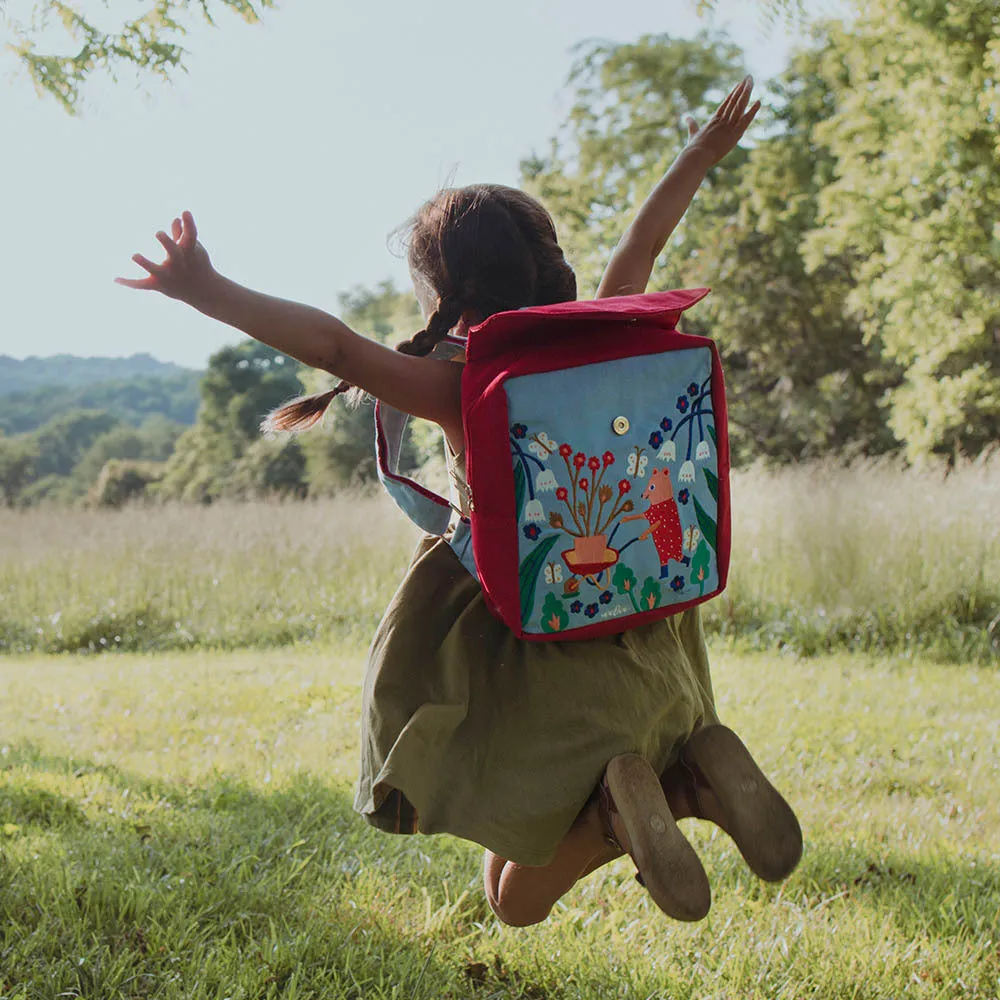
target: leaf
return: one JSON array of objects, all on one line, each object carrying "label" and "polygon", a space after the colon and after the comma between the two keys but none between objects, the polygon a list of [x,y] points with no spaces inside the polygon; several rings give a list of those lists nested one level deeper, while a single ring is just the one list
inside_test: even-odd
[{"label": "leaf", "polygon": [[526,483],[523,465],[521,461],[517,461],[514,470],[514,481],[516,522],[519,523],[522,517],[526,494]]},{"label": "leaf", "polygon": [[546,561],[548,554],[560,536],[553,534],[541,539],[520,564],[519,573],[519,588],[521,603],[521,621],[526,624],[531,614],[534,602],[535,591],[538,577]]},{"label": "leaf", "polygon": [[719,481],[717,476],[710,470],[705,467],[704,472],[709,490],[713,498],[718,505],[719,485]]},{"label": "leaf", "polygon": [[710,423],[707,426],[708,431],[717,450],[717,437],[716,430],[714,424]]},{"label": "leaf", "polygon": [[713,549],[717,551],[717,528],[716,523],[704,509],[699,502],[697,497],[693,497],[696,514],[700,528],[704,537],[709,543]]}]

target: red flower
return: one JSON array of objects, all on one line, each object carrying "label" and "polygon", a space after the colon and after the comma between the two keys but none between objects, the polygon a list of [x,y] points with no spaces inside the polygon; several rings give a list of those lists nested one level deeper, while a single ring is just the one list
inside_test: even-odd
[{"label": "red flower", "polygon": [[572,454],[572,448],[567,442],[559,446],[559,453],[562,457],[567,458]]},{"label": "red flower", "polygon": [[606,468],[615,462],[615,458],[614,454],[610,451],[606,451],[603,455],[603,463]]},{"label": "red flower", "polygon": [[568,498],[568,492],[566,488],[561,487],[556,490],[556,496],[557,500],[562,501],[566,501]]},{"label": "red flower", "polygon": [[580,452],[574,456],[574,464],[578,469],[583,467],[586,462],[586,457],[584,453]]},{"label": "red flower", "polygon": [[628,493],[631,489],[631,483],[626,479],[622,479],[618,484],[619,495],[623,495]]},{"label": "red flower", "polygon": [[590,470],[594,472],[598,471],[600,467],[600,463],[599,459],[595,457],[591,457],[588,461],[588,466]]},{"label": "red flower", "polygon": [[589,484],[588,480],[585,478],[579,480],[579,488],[584,491],[587,491]]}]

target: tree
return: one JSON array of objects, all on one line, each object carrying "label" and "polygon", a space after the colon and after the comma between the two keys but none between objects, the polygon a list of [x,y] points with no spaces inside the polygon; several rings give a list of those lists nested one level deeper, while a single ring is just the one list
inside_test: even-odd
[{"label": "tree", "polygon": [[18,504],[24,490],[35,478],[35,469],[38,456],[37,447],[34,443],[23,437],[13,439],[0,436],[0,497],[6,506],[12,507]]},{"label": "tree", "polygon": [[880,341],[884,354],[902,368],[903,380],[889,391],[890,425],[914,460],[933,453],[977,452],[1000,439],[1000,197],[1000,87],[1000,29],[996,0],[869,0],[851,26],[834,26],[825,59],[827,79],[839,79],[834,112],[817,133],[837,158],[836,174],[820,195],[820,224],[807,241],[813,267],[821,268],[830,257],[848,253],[855,261],[855,284],[847,299],[870,342]]},{"label": "tree", "polygon": [[[575,89],[575,100],[566,122],[545,156],[532,156],[521,163],[524,186],[542,200],[555,217],[567,255],[577,273],[581,298],[592,295],[627,219],[647,195],[685,144],[687,133],[682,117],[687,113],[703,118],[714,110],[715,102],[744,72],[741,50],[720,37],[704,33],[692,40],[649,34],[633,44],[589,43],[581,47],[567,83]],[[746,153],[737,150],[713,175],[710,185],[736,170]]]},{"label": "tree", "polygon": [[[816,54],[801,53],[783,82],[775,86],[779,111],[756,127],[756,147],[736,150],[712,171],[653,272],[650,289],[710,285],[714,293],[685,318],[685,329],[714,337],[725,362],[730,402],[730,426],[734,459],[808,457],[853,444],[877,452],[894,445],[878,406],[883,378],[875,346],[864,345],[859,325],[846,315],[842,302],[853,286],[850,254],[834,255],[818,273],[808,273],[799,247],[816,222],[818,194],[833,175],[835,159],[815,138],[814,124],[832,113],[831,86],[816,74]],[[687,135],[680,119],[688,111],[703,121],[723,86],[742,74],[742,53],[726,41],[707,35],[688,42],[664,36],[649,36],[632,45],[600,44],[585,50],[571,73],[577,99],[549,157],[524,163],[525,181],[551,208],[581,279],[582,295],[592,292],[629,218],[683,147]]]},{"label": "tree", "polygon": [[[274,6],[275,0],[140,0],[141,14],[110,25],[103,22],[98,11],[78,0],[34,0],[27,21],[7,18],[15,39],[10,46],[39,91],[54,96],[70,114],[75,113],[83,83],[96,70],[103,70],[114,79],[124,67],[167,79],[174,73],[185,68],[186,49],[180,43],[187,34],[193,16],[200,15],[210,24],[215,24],[213,15],[220,10],[232,11],[250,23],[257,22],[263,10]],[[52,22],[58,22],[65,31],[70,52],[57,52],[38,48],[37,38]]]},{"label": "tree", "polygon": [[[246,493],[248,480],[238,465],[259,437],[259,424],[268,412],[303,391],[299,376],[301,365],[264,344],[247,340],[237,346],[227,346],[214,354],[200,386],[201,404],[196,424],[179,437],[158,489],[164,496],[190,500],[207,501],[235,492]],[[298,488],[298,480],[281,484],[282,491]],[[295,468],[295,462],[280,466],[288,471]]]}]

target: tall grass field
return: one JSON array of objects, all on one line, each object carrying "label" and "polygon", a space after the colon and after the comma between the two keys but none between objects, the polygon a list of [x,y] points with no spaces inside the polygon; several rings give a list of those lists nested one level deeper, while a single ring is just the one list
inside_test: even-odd
[{"label": "tall grass field", "polygon": [[[367,638],[407,564],[417,534],[383,496],[355,495],[307,503],[136,507],[120,511],[50,509],[0,512],[0,650],[7,653],[261,648],[321,640]],[[964,662],[995,663],[1000,657],[1000,453],[948,471],[907,469],[867,461],[848,468],[818,464],[773,471],[754,470],[733,475],[733,566],[727,592],[704,608],[709,632],[738,642],[742,648],[783,649],[802,655],[841,649],[921,655]]]}]

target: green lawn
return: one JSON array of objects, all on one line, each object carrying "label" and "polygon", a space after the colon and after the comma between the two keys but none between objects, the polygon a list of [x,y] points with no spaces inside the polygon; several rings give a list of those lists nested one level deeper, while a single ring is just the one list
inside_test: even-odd
[{"label": "green lawn", "polygon": [[576,888],[542,927],[506,929],[489,914],[479,883],[480,849],[448,838],[393,838],[371,831],[352,811],[362,653],[307,650],[1,659],[0,678],[0,998],[117,997],[609,998],[996,997],[1000,988],[1000,673],[986,669],[840,656],[807,660],[716,652],[714,674],[722,715],[745,739],[801,814],[807,849],[798,872],[780,888],[759,884],[721,833],[690,820],[686,828],[706,861],[716,899],[708,920],[694,926],[673,923],[652,908],[625,861],[604,869]]}]

